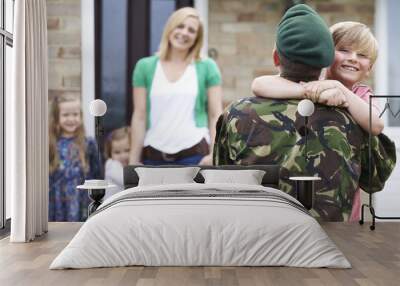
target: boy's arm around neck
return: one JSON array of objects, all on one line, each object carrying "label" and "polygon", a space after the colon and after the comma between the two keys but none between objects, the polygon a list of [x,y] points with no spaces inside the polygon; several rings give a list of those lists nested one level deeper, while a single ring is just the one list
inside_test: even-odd
[{"label": "boy's arm around neck", "polygon": [[277,75],[269,75],[267,76],[261,76],[254,79],[251,86],[252,91],[256,96],[274,99],[305,99],[305,89],[299,84],[288,80]]}]

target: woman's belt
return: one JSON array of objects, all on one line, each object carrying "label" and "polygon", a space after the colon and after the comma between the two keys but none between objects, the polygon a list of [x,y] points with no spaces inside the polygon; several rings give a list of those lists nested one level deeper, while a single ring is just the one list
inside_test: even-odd
[{"label": "woman's belt", "polygon": [[209,147],[207,141],[203,138],[200,142],[193,146],[189,148],[185,149],[173,154],[165,153],[158,150],[150,146],[147,146],[143,148],[142,156],[144,160],[153,160],[171,162],[183,159],[189,157],[197,155],[201,155],[206,156],[209,152]]}]

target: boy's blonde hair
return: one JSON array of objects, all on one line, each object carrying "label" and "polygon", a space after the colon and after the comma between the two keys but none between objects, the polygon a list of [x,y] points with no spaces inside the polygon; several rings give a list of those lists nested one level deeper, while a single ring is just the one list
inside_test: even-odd
[{"label": "boy's blonde hair", "polygon": [[203,26],[198,13],[196,9],[190,7],[186,7],[177,10],[170,16],[165,26],[162,36],[160,44],[158,53],[161,60],[168,60],[170,51],[169,37],[172,31],[178,26],[183,23],[184,20],[189,17],[192,17],[198,20],[199,26],[197,33],[197,37],[193,45],[189,50],[186,58],[192,58],[195,60],[200,60],[200,53],[203,43]]},{"label": "boy's blonde hair", "polygon": [[[59,124],[60,109],[59,104],[66,102],[80,101],[80,96],[77,94],[69,93],[65,93],[54,97],[51,103],[49,110],[49,172],[51,173],[58,169],[60,162],[60,160],[57,148],[57,143],[62,134],[61,128]],[[79,154],[79,159],[85,173],[88,171],[88,166],[86,158],[86,151],[85,132],[83,124],[81,124],[76,131],[74,142],[78,150]],[[81,119],[83,118],[82,109],[80,109],[80,113]]]},{"label": "boy's blonde hair", "polygon": [[330,30],[332,34],[335,47],[351,47],[355,51],[359,52],[366,55],[371,61],[371,67],[375,62],[378,55],[378,45],[377,41],[368,27],[362,23],[349,21],[337,23],[330,27]]},{"label": "boy's blonde hair", "polygon": [[117,140],[121,140],[127,137],[130,143],[130,128],[125,126],[114,130],[110,133],[105,143],[104,148],[104,154],[106,159],[111,158],[112,154],[112,142]]}]

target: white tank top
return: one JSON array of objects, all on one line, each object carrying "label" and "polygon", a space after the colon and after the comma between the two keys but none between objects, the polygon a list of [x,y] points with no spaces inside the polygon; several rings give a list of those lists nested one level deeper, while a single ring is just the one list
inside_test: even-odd
[{"label": "white tank top", "polygon": [[166,77],[163,71],[160,61],[158,61],[150,93],[150,128],[147,130],[144,141],[144,146],[150,146],[162,152],[172,154],[191,147],[200,142],[204,137],[209,142],[209,133],[208,128],[204,127],[200,128],[195,125],[195,113],[194,111],[196,99],[198,95],[198,83],[195,65],[193,64],[188,65],[182,76],[176,82],[170,82]]}]

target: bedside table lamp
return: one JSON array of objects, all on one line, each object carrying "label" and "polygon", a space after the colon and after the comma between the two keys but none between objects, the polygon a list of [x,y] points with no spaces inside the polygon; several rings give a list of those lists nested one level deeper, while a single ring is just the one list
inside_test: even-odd
[{"label": "bedside table lamp", "polygon": [[105,114],[107,110],[107,106],[105,102],[102,100],[98,99],[91,101],[89,108],[91,116],[92,114],[95,118],[95,133],[98,150],[98,155],[99,163],[101,163],[100,139],[100,135],[101,136],[103,132],[103,128],[101,126],[100,121],[100,117],[101,117]]},{"label": "bedside table lamp", "polygon": [[308,123],[308,117],[311,116],[314,112],[315,108],[314,104],[311,100],[307,99],[304,99],[299,102],[297,110],[300,115],[304,117],[304,128],[305,148],[305,160],[308,161],[307,149],[307,145],[308,127],[307,129]]},{"label": "bedside table lamp", "polygon": [[[88,207],[88,216],[95,212],[102,202],[103,196],[104,198],[106,188],[110,187],[107,181],[100,178],[90,180],[85,180],[84,185],[77,186],[77,189],[89,191],[88,192],[89,197],[92,201]],[[99,165],[102,162],[101,157],[100,142],[100,138],[103,132],[103,128],[101,126],[100,118],[106,113],[107,109],[106,103],[103,100],[97,99],[90,102],[89,110],[91,115],[95,116],[95,135],[97,144]]]},{"label": "bedside table lamp", "polygon": [[[313,207],[314,199],[315,201],[314,194],[315,193],[314,186],[314,182],[322,179],[317,176],[306,176],[297,176],[289,177],[289,180],[294,181],[296,186],[296,198],[309,210]],[[304,118],[304,133],[303,135],[300,129],[299,133],[304,136],[305,146],[305,158],[306,164],[308,161],[307,149],[307,145],[308,127],[307,129],[308,121],[308,117],[314,113],[315,107],[313,102],[308,99],[304,99],[299,102],[297,110],[300,115]]]}]

